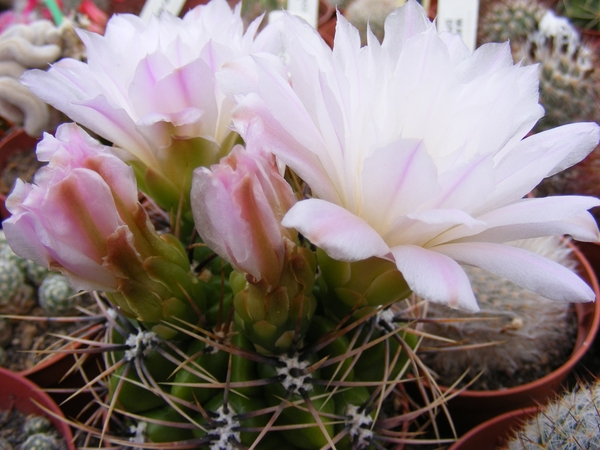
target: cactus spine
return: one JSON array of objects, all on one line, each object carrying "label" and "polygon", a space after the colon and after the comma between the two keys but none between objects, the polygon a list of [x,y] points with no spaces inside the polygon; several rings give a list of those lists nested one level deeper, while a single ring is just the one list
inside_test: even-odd
[{"label": "cactus spine", "polygon": [[548,9],[536,1],[520,0],[509,0],[507,1],[497,1],[482,5],[478,26],[478,40],[479,44],[491,42],[504,42],[508,40],[512,42],[524,39],[528,36],[536,31],[542,18]]},{"label": "cactus spine", "polygon": [[600,383],[596,382],[592,385],[579,384],[573,391],[566,393],[558,400],[547,405],[533,418],[522,427],[508,443],[507,450],[531,450],[543,448],[553,450],[582,449],[595,449],[600,448]]}]

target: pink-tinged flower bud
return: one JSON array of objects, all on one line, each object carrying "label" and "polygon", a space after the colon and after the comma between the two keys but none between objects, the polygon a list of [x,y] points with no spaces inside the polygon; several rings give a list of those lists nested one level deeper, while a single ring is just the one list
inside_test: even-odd
[{"label": "pink-tinged flower bud", "polygon": [[75,289],[107,291],[125,313],[152,326],[164,327],[158,323],[175,315],[189,320],[194,311],[189,299],[201,304],[204,299],[197,280],[191,273],[188,259],[180,242],[170,235],[159,236],[149,220],[147,214],[137,199],[137,187],[133,170],[75,124],[66,124],[59,127],[55,137],[46,134],[37,149],[38,158],[49,163],[36,173],[33,185],[19,181],[7,200],[7,208],[13,215],[2,223],[8,242],[15,253],[66,275]]},{"label": "pink-tinged flower bud", "polygon": [[232,264],[236,270],[250,275],[254,283],[263,280],[270,286],[277,286],[280,282],[280,278],[286,253],[286,240],[294,242],[296,237],[295,232],[281,226],[281,219],[296,201],[290,186],[280,175],[274,156],[260,151],[248,151],[237,145],[228,157],[222,159],[220,164],[212,166],[210,170],[201,167],[195,170],[191,194],[194,219],[198,231],[204,242],[220,256]]},{"label": "pink-tinged flower bud", "polygon": [[312,252],[296,245],[297,236],[295,231],[282,227],[281,219],[296,201],[290,185],[281,177],[274,155],[259,150],[248,151],[238,146],[218,165],[212,166],[210,170],[202,168],[195,170],[191,194],[193,214],[197,229],[204,242],[220,256],[229,262],[237,272],[233,272],[230,280],[234,289],[235,320],[238,327],[254,344],[256,349],[264,353],[279,353],[287,351],[296,343],[300,342],[316,309],[316,301],[312,294],[316,268],[316,260]]}]

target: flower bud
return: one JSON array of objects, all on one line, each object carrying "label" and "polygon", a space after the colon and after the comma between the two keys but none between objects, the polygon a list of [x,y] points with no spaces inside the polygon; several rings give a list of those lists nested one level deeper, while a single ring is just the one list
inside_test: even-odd
[{"label": "flower bud", "polygon": [[290,186],[279,174],[274,156],[260,151],[250,152],[237,145],[228,157],[222,159],[220,164],[212,166],[210,170],[201,167],[195,171],[191,195],[192,201],[192,209],[197,230],[203,241],[220,256],[229,262],[236,270],[250,275],[256,282],[263,280],[269,286],[278,286],[286,253],[286,241],[294,242],[296,233],[281,226],[281,218],[296,201]]},{"label": "flower bud", "polygon": [[236,323],[259,350],[268,353],[279,353],[287,350],[304,335],[316,306],[312,291],[317,263],[312,252],[295,245],[296,232],[285,228],[281,224],[281,218],[296,201],[290,185],[281,177],[274,156],[261,151],[248,151],[239,146],[219,164],[208,169],[201,168],[196,170],[192,191],[192,208],[198,232],[206,244],[220,256],[229,262],[237,272],[233,272],[230,282],[235,292],[234,305]]},{"label": "flower bud", "polygon": [[66,124],[59,127],[55,137],[46,134],[37,149],[38,158],[49,163],[36,173],[33,185],[19,181],[7,201],[7,207],[13,215],[2,224],[9,244],[17,254],[66,275],[75,289],[100,290],[111,293],[118,306],[129,316],[152,325],[171,318],[173,312],[188,321],[204,300],[198,281],[191,273],[186,253],[180,242],[170,235],[159,236],[137,198],[137,188],[133,170],[75,124]]}]

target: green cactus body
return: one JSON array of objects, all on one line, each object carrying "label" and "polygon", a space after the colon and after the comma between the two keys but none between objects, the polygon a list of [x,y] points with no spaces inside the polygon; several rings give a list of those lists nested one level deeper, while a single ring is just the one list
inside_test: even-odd
[{"label": "green cactus body", "polygon": [[51,435],[42,433],[38,433],[29,436],[24,443],[20,447],[21,450],[61,450],[61,447],[57,439]]},{"label": "green cactus body", "polygon": [[14,265],[25,275],[27,268],[27,260],[15,254],[10,247],[7,245],[0,250],[0,258],[8,261]]},{"label": "green cactus body", "polygon": [[478,43],[501,42],[511,41],[511,43],[525,39],[531,34],[537,30],[539,23],[548,9],[537,1],[523,0],[509,0],[507,1],[495,1],[488,5],[482,5],[478,26]]},{"label": "green cactus body", "polygon": [[49,270],[42,266],[30,260],[26,260],[26,276],[28,280],[32,283],[37,286],[41,285],[44,279],[50,272]]},{"label": "green cactus body", "polygon": [[23,431],[27,436],[40,433],[47,433],[52,427],[49,419],[43,416],[31,415],[27,417],[23,426]]},{"label": "green cactus body", "polygon": [[560,13],[566,16],[578,27],[585,30],[600,30],[600,1],[596,0],[562,0],[558,2],[557,8]]},{"label": "green cactus body", "polygon": [[590,386],[580,384],[574,391],[566,393],[558,400],[547,405],[533,418],[524,425],[507,444],[506,450],[523,450],[546,449],[555,450],[596,449],[600,448],[600,384],[597,382]]},{"label": "green cactus body", "polygon": [[38,290],[38,298],[39,303],[46,311],[50,315],[65,315],[73,312],[76,305],[76,299],[74,296],[75,292],[68,281],[67,278],[59,274],[50,274],[42,282]]},{"label": "green cactus body", "polygon": [[10,261],[0,258],[0,305],[9,305],[22,295],[22,286],[24,285],[25,279],[22,271],[14,264]]}]

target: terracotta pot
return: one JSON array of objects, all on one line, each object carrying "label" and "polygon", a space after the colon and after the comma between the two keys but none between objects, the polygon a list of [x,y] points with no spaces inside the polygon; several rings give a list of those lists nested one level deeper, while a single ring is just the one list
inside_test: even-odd
[{"label": "terracotta pot", "polygon": [[70,428],[64,420],[64,416],[56,403],[38,386],[29,380],[19,374],[15,373],[0,367],[0,410],[9,410],[14,408],[25,414],[32,414],[47,416],[58,432],[65,440],[69,450],[75,450],[75,446],[73,443],[73,436]]},{"label": "terracotta pot", "polygon": [[502,448],[515,431],[538,412],[538,407],[529,407],[529,408],[507,412],[499,416],[493,418],[479,425],[471,430],[452,445],[448,450],[493,450]]},{"label": "terracotta pot", "polygon": [[[25,133],[24,130],[19,128],[11,132],[0,141],[0,173],[4,170],[12,154],[16,152],[34,151],[39,139],[30,136]],[[0,192],[0,221],[8,218],[10,214],[6,209],[5,205],[6,195]]]},{"label": "terracotta pot", "polygon": [[[78,414],[94,399],[92,394],[81,393],[67,401],[73,392],[84,386],[86,382],[81,373],[83,370],[88,380],[100,374],[103,366],[103,359],[99,353],[90,354],[83,363],[75,358],[76,354],[63,352],[51,354],[36,365],[18,373],[47,391],[50,397],[56,402],[67,417],[82,419]],[[104,324],[96,324],[79,337],[83,339],[92,339],[104,329]],[[83,344],[73,342],[64,349],[73,350],[82,349]],[[78,369],[72,370],[77,364],[81,364]],[[86,414],[91,414],[91,410]]]},{"label": "terracotta pot", "polygon": [[[575,366],[590,348],[594,341],[600,322],[600,306],[597,301],[592,303],[583,303],[575,304],[578,328],[575,346],[570,358],[560,367],[540,379],[522,385],[499,390],[464,390],[448,401],[447,406],[458,435],[462,434],[485,421],[501,414],[514,410],[545,404],[560,391],[563,382]],[[580,250],[576,246],[570,245],[580,264],[581,270],[580,276],[589,284],[596,294],[596,298],[600,299],[600,290],[597,277],[592,267]],[[438,417],[442,428],[447,425],[441,413]],[[448,391],[442,387],[442,391]]]}]

